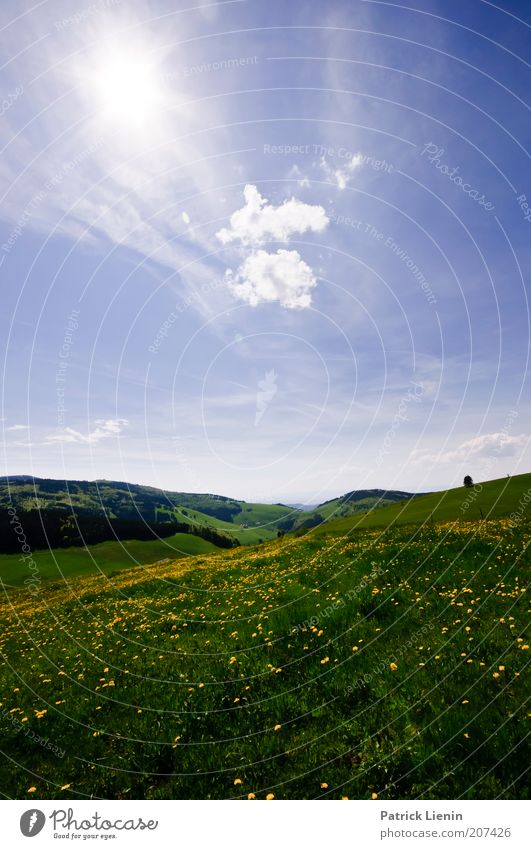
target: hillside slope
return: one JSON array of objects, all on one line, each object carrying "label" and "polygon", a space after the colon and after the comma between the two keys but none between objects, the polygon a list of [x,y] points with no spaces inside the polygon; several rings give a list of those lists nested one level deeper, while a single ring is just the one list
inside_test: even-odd
[{"label": "hillside slope", "polygon": [[116,519],[135,521],[140,519],[147,523],[170,521],[188,522],[193,525],[206,526],[228,533],[242,544],[253,544],[276,536],[280,522],[301,512],[284,505],[248,503],[220,495],[166,491],[152,487],[124,482],[103,480],[87,481],[44,479],[21,475],[0,479],[0,509],[12,506],[17,510],[29,511],[37,509],[41,511],[70,510]]},{"label": "hillside slope", "polygon": [[393,525],[420,524],[428,522],[445,522],[455,520],[477,520],[510,516],[514,513],[523,517],[531,512],[531,473],[498,479],[479,484],[471,488],[460,487],[417,497],[346,519],[333,520],[323,526],[313,530],[311,534],[341,534],[356,529],[385,527]]},{"label": "hillside slope", "polygon": [[301,516],[296,516],[293,527],[311,527],[332,519],[342,518],[361,513],[365,513],[369,510],[382,507],[419,496],[412,493],[395,490],[373,489],[363,489],[349,492],[337,498],[329,500],[306,512]]},{"label": "hillside slope", "polygon": [[411,533],[408,527],[392,527],[383,537],[378,529],[365,529],[352,536],[283,538],[254,549],[243,548],[121,572],[113,577],[79,577],[74,585],[43,586],[34,597],[24,590],[10,590],[0,607],[0,729],[4,758],[0,764],[0,793],[23,800],[89,798],[124,799],[315,799],[524,799],[528,796],[526,729],[527,600],[522,587],[531,526],[524,520],[513,533],[504,520],[433,525]]}]

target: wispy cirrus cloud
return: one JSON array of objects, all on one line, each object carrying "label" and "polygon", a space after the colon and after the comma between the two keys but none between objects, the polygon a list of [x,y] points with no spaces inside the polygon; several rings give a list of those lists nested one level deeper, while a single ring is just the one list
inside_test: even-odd
[{"label": "wispy cirrus cloud", "polygon": [[345,189],[350,181],[354,172],[362,165],[364,157],[360,154],[351,157],[343,168],[336,168],[331,166],[328,160],[324,157],[321,158],[319,165],[325,174],[328,180],[336,184],[338,189],[341,191]]}]

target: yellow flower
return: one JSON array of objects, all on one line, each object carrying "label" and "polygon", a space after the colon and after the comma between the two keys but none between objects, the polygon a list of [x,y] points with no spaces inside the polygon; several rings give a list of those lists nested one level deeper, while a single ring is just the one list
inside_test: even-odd
[{"label": "yellow flower", "polygon": [[396,663],[393,662],[389,664],[389,668],[393,671],[396,671],[398,667]]},{"label": "yellow flower", "polygon": [[63,790],[66,790],[70,788],[71,786],[71,784],[69,783],[64,785],[59,789]]},{"label": "yellow flower", "polygon": [[501,671],[505,671],[505,666],[503,665],[499,665],[498,669]]},{"label": "yellow flower", "polygon": [[253,792],[249,793],[247,797],[249,800],[256,799],[256,796]]},{"label": "yellow flower", "polygon": [[378,798],[378,794],[374,792],[371,795],[371,799],[374,800]]},{"label": "yellow flower", "polygon": [[353,646],[352,649],[353,652],[355,652],[359,650],[358,646]]},{"label": "yellow flower", "polygon": [[342,795],[341,800],[349,800],[349,797],[347,796],[343,796]]},{"label": "yellow flower", "polygon": [[36,792],[36,788],[35,786],[31,786],[27,791],[28,793],[32,793]]},{"label": "yellow flower", "polygon": [[462,704],[468,704],[469,702],[469,700],[468,699],[464,699],[462,702]]},{"label": "yellow flower", "polygon": [[281,724],[276,724],[274,728],[274,731],[277,732],[281,730]]},{"label": "yellow flower", "polygon": [[498,672],[494,672],[492,677],[494,678],[498,678],[500,677]]},{"label": "yellow flower", "polygon": [[236,778],[234,781],[234,785],[240,785],[242,784],[242,780],[240,778]]},{"label": "yellow flower", "polygon": [[322,782],[320,785],[321,789],[327,789],[329,785],[325,782]]},{"label": "yellow flower", "polygon": [[275,797],[273,793],[270,793],[266,795],[266,800],[273,800]]},{"label": "yellow flower", "polygon": [[320,661],[321,664],[325,664],[329,662],[330,658],[328,656],[324,658]]}]

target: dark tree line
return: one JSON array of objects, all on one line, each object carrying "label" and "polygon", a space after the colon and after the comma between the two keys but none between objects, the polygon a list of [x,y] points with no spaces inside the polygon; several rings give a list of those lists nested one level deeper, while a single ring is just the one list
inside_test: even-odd
[{"label": "dark tree line", "polygon": [[234,539],[205,526],[192,526],[188,524],[174,521],[158,522],[152,521],[148,523],[139,519],[108,518],[104,514],[98,515],[80,510],[17,510],[15,515],[2,508],[0,512],[0,553],[19,553],[25,543],[32,550],[75,546],[92,545],[106,541],[131,539],[143,541],[169,537],[176,533],[191,533],[208,541],[221,548],[230,548],[238,544]]}]

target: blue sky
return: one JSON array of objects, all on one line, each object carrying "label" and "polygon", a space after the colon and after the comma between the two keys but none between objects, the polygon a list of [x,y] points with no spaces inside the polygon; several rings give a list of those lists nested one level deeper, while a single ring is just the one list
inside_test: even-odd
[{"label": "blue sky", "polygon": [[529,470],[528,287],[531,205],[528,153],[529,9],[522,3],[336,2],[123,2],[107,0],[73,4],[51,1],[38,4],[6,2],[0,12],[4,62],[0,82],[2,125],[0,252],[2,369],[2,474],[129,480],[177,490],[218,492],[252,500],[316,502],[354,488],[385,487],[422,491],[459,484],[466,472],[481,480]]}]

